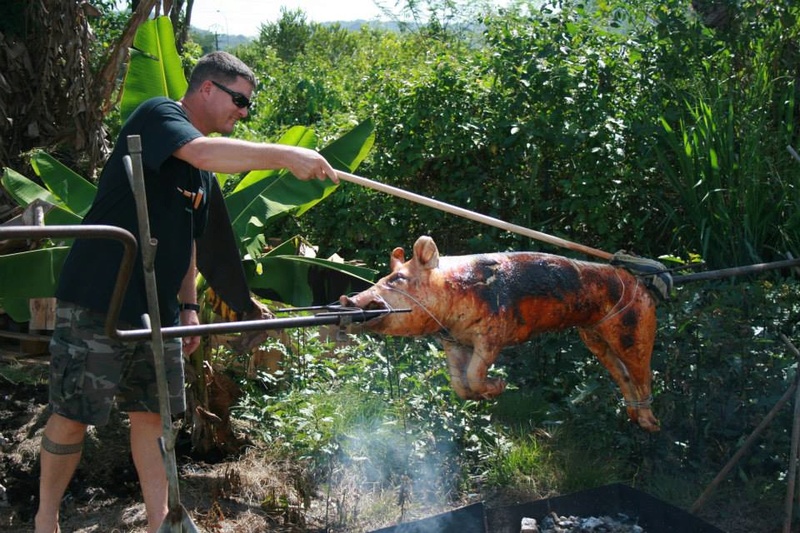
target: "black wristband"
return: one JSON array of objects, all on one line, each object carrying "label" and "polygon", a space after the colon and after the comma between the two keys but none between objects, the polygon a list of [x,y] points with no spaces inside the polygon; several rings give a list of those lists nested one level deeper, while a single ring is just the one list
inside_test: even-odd
[{"label": "black wristband", "polygon": [[200,307],[198,304],[192,303],[180,303],[179,306],[179,310],[182,311],[192,310],[196,312],[200,312]]}]

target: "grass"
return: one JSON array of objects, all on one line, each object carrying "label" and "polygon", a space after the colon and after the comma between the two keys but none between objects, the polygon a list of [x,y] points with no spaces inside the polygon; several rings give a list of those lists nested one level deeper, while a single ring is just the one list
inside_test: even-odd
[{"label": "grass", "polygon": [[48,374],[48,367],[44,364],[26,364],[7,359],[0,366],[0,379],[14,385],[27,384],[39,384],[46,381]]}]

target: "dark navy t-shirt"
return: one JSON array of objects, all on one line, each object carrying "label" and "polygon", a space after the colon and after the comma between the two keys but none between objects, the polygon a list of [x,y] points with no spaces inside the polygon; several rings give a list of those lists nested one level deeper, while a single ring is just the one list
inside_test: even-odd
[{"label": "dark navy t-shirt", "polygon": [[[144,102],[131,115],[124,125],[110,158],[101,172],[97,195],[82,224],[111,225],[127,229],[140,241],[135,200],[122,159],[128,153],[127,136],[140,135],[142,144],[142,156],[151,236],[158,241],[155,262],[155,269],[162,325],[173,325],[177,319],[177,294],[190,262],[193,240],[202,234],[208,217],[208,190],[218,185],[212,173],[199,170],[171,155],[181,146],[203,135],[190,122],[183,108],[175,101],[160,96]],[[121,262],[123,249],[121,243],[106,239],[76,239],[62,269],[56,294],[57,298],[101,312],[107,311]],[[139,251],[119,318],[141,328],[141,316],[148,311],[141,255]]]}]

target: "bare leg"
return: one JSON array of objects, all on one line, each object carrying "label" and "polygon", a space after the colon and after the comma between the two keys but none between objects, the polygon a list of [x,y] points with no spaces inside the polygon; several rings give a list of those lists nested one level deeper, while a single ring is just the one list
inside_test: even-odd
[{"label": "bare leg", "polygon": [[158,443],[158,439],[162,436],[161,416],[157,413],[137,412],[129,412],[131,427],[131,450],[141,486],[146,509],[149,533],[155,533],[164,521],[168,511],[168,486],[165,467]]},{"label": "bare leg", "polygon": [[48,438],[49,444],[43,444],[40,454],[41,469],[40,482],[40,495],[39,506],[35,519],[35,533],[53,533],[59,531],[58,526],[59,510],[62,498],[76,469],[81,457],[80,447],[83,442],[87,425],[68,419],[56,414],[52,414],[45,427],[43,440]]}]

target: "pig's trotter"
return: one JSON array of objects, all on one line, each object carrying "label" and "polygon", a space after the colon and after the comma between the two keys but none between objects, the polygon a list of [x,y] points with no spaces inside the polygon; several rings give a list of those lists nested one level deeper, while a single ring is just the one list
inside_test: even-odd
[{"label": "pig's trotter", "polygon": [[628,405],[626,408],[627,413],[631,421],[637,423],[642,428],[650,432],[656,432],[660,431],[660,423],[649,407],[637,407]]},{"label": "pig's trotter", "polygon": [[480,398],[485,399],[491,399],[500,395],[506,388],[506,384],[503,380],[495,378],[490,378],[483,382],[483,390],[480,394]]},{"label": "pig's trotter", "polygon": [[452,384],[454,390],[460,398],[467,400],[485,400],[492,399],[498,396],[504,391],[506,384],[502,379],[491,378],[479,383],[470,383],[470,387],[456,386],[455,380]]},{"label": "pig's trotter", "polygon": [[639,426],[646,430],[650,432],[656,432],[660,431],[660,423],[656,417],[655,417],[650,409],[640,409],[637,415],[638,421]]}]

